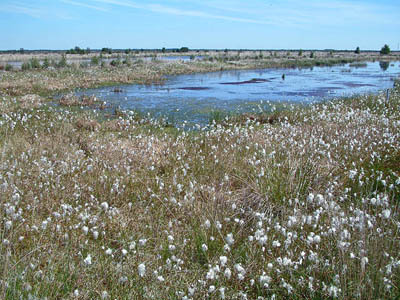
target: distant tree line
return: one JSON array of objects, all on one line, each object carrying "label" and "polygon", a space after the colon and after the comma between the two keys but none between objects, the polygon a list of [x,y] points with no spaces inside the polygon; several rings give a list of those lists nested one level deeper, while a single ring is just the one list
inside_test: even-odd
[{"label": "distant tree line", "polygon": [[84,49],[79,48],[81,47],[76,46],[76,47],[66,51],[66,54],[81,54],[81,55],[85,54],[89,54],[90,52],[90,48]]},{"label": "distant tree line", "polygon": [[102,48],[101,51],[102,54],[112,54],[112,49],[110,48]]}]

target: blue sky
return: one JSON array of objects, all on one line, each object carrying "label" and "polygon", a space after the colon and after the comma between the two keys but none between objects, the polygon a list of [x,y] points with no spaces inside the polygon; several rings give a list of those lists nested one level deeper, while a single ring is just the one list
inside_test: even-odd
[{"label": "blue sky", "polygon": [[358,46],[362,49],[373,49],[378,50],[385,44],[389,44],[392,50],[398,50],[400,39],[400,0],[373,1],[369,0],[301,0],[174,0],[154,0],[150,1],[126,0],[0,0],[0,49],[68,49],[76,46],[95,49],[105,47],[116,48],[171,48],[178,47],[223,49],[227,48],[268,49],[354,49]]}]

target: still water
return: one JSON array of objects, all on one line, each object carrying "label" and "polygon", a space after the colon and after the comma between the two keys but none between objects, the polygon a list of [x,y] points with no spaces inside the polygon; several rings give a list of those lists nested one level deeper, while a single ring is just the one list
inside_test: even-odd
[{"label": "still water", "polygon": [[95,95],[113,107],[118,107],[123,110],[134,110],[144,113],[149,113],[155,117],[165,116],[172,122],[178,124],[184,122],[206,124],[209,120],[212,111],[219,111],[225,113],[250,111],[268,108],[267,102],[281,102],[310,103],[343,96],[350,96],[355,94],[376,93],[382,90],[393,87],[394,79],[400,77],[400,61],[390,63],[376,62],[368,62],[356,65],[349,64],[330,67],[317,67],[305,69],[280,69],[240,70],[173,76],[167,77],[163,85],[126,85],[76,91],[76,95]]}]

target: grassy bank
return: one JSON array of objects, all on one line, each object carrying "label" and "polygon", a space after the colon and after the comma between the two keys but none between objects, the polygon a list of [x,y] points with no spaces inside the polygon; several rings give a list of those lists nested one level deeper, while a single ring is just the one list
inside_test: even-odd
[{"label": "grassy bank", "polygon": [[152,299],[354,299],[394,299],[400,294],[399,213],[400,181],[400,89],[393,90],[387,102],[384,95],[356,97],[318,104],[307,108],[281,112],[260,119],[253,117],[229,120],[210,129],[188,132],[163,127],[154,122],[128,113],[111,120],[98,122],[95,113],[67,108],[59,109],[43,106],[39,96],[10,96],[31,93],[46,94],[61,90],[100,84],[111,81],[128,82],[182,72],[219,68],[228,64],[153,64],[143,69],[70,69],[6,73],[2,75],[0,113],[0,297],[4,299]]}]

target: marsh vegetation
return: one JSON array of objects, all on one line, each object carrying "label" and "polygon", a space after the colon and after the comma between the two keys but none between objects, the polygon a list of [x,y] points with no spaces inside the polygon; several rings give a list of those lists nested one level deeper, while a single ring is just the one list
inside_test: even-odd
[{"label": "marsh vegetation", "polygon": [[[397,83],[387,97],[384,93],[331,100],[305,107],[275,105],[269,112],[232,117],[216,116],[215,121],[194,131],[185,131],[128,110],[118,112],[108,118],[99,110],[81,109],[83,101],[96,105],[95,99],[65,99],[66,106],[48,106],[49,97],[59,92],[108,84],[159,82],[165,75],[259,66],[258,60],[242,65],[224,61],[167,62],[151,61],[134,63],[130,66],[45,69],[1,72],[0,88],[0,297],[4,299],[224,299],[394,299],[399,295],[400,273],[399,201],[400,197],[400,91]],[[267,59],[260,64],[273,66],[279,62]]]}]

